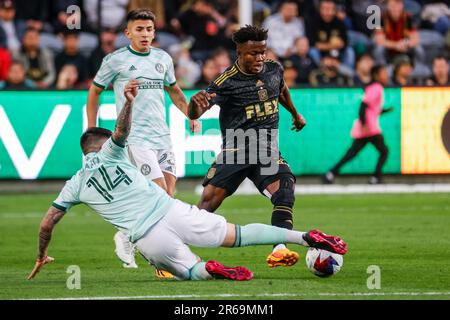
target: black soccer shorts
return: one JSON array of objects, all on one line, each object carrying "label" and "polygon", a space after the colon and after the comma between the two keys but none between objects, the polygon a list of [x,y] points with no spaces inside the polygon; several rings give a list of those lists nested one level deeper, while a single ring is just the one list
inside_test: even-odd
[{"label": "black soccer shorts", "polygon": [[292,173],[288,163],[280,156],[277,162],[276,174],[266,175],[260,170],[268,167],[272,164],[223,164],[214,162],[209,169],[202,184],[205,188],[208,184],[227,190],[227,196],[232,195],[243,181],[248,177],[254,184],[262,195],[268,185],[275,181],[279,180],[281,175],[291,175],[295,182],[295,177]]}]

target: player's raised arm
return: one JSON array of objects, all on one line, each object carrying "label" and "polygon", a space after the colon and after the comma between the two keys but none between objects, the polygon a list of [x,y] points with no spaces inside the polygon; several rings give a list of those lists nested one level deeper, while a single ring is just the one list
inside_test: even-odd
[{"label": "player's raised arm", "polygon": [[116,124],[115,130],[112,136],[115,142],[123,146],[129,134],[131,128],[132,110],[132,105],[136,96],[137,96],[139,83],[137,80],[130,80],[127,84],[124,89],[124,94],[126,98],[126,101],[117,119]]},{"label": "player's raised arm", "polygon": [[99,98],[100,95],[103,91],[103,89],[96,85],[92,84],[91,85],[88,94],[87,104],[86,113],[87,111],[88,128],[97,126],[97,114],[98,110]]},{"label": "player's raised arm", "polygon": [[49,245],[54,227],[63,216],[64,216],[65,212],[53,206],[51,206],[48,210],[46,215],[43,219],[40,225],[39,237],[38,246],[38,252],[36,261],[35,265],[33,269],[28,277],[28,280],[34,278],[36,274],[40,271],[42,267],[46,264],[55,261],[52,257],[47,256],[47,249]]},{"label": "player's raised arm", "polygon": [[286,84],[285,83],[282,89],[281,88],[280,98],[280,102],[283,107],[284,107],[291,113],[292,117],[292,130],[299,131],[306,125],[306,121],[304,117],[299,113],[297,111],[295,107],[291,98],[289,90]]},{"label": "player's raised arm", "polygon": [[198,119],[204,113],[213,106],[212,105],[210,101],[216,97],[216,93],[209,93],[204,90],[202,90],[197,93],[191,97],[188,108],[188,115],[190,119]]}]

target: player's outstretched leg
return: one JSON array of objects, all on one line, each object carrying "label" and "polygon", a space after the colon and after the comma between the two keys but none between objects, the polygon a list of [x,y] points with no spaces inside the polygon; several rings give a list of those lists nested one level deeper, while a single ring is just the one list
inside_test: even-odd
[{"label": "player's outstretched leg", "polygon": [[125,234],[121,231],[117,231],[113,238],[115,243],[116,249],[115,247],[115,252],[118,257],[123,263],[123,268],[138,268],[138,267],[135,261],[135,247],[129,240]]},{"label": "player's outstretched leg", "polygon": [[249,224],[244,226],[235,225],[235,239],[233,247],[242,247],[246,246],[270,244],[283,243],[290,243],[297,244],[308,247],[312,247],[322,249],[343,255],[347,252],[347,245],[340,237],[328,235],[318,230],[312,230],[308,232],[302,232],[261,224]]}]

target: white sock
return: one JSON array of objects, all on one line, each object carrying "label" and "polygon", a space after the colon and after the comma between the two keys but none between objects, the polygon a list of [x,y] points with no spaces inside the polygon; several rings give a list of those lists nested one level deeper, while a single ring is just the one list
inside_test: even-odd
[{"label": "white sock", "polygon": [[286,248],[285,244],[279,244],[275,246],[273,250],[273,252],[275,252],[282,249],[286,249]]},{"label": "white sock", "polygon": [[294,243],[307,247],[309,247],[308,243],[303,239],[303,235],[307,233],[305,232],[301,232],[292,230],[288,230],[287,233],[287,237],[288,243]]}]

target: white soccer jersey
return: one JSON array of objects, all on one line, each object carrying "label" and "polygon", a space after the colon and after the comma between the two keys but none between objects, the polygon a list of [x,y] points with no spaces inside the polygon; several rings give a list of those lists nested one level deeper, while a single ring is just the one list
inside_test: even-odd
[{"label": "white soccer jersey", "polygon": [[66,211],[76,204],[84,203],[100,214],[103,218],[127,234],[133,243],[142,237],[148,229],[161,219],[169,210],[175,201],[173,198],[169,197],[165,191],[154,183],[145,178],[130,161],[124,148],[118,145],[110,137],[99,152],[86,155],[84,166],[68,181],[53,204],[55,208]]},{"label": "white soccer jersey", "polygon": [[147,146],[153,149],[171,149],[170,132],[166,122],[166,118],[164,96],[164,86],[169,86],[174,85],[176,81],[172,59],[166,52],[158,48],[151,48],[149,53],[144,53],[138,52],[128,46],[117,50],[104,58],[101,66],[94,79],[94,84],[99,87],[105,89],[112,81],[115,94],[116,109],[118,115],[125,102],[125,97],[123,93],[124,88],[130,79],[136,79],[140,82],[139,91],[134,103],[133,110],[131,131],[128,140],[128,144],[137,144]]}]

